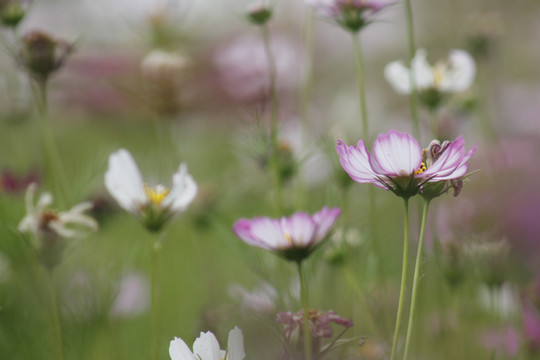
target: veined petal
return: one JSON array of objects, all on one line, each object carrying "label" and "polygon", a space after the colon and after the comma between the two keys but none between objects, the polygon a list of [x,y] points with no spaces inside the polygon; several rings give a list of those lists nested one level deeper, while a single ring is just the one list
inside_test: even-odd
[{"label": "veined petal", "polygon": [[186,164],[182,163],[177,172],[173,175],[171,191],[163,200],[161,205],[165,208],[169,208],[173,212],[179,212],[185,210],[195,197],[197,193],[197,185],[193,179],[188,173]]},{"label": "veined petal", "polygon": [[228,337],[227,360],[243,360],[245,356],[244,343],[242,331],[237,327],[233,328],[235,329],[230,330]]},{"label": "veined petal", "polygon": [[465,51],[461,50],[453,50],[450,55],[449,60],[449,65],[442,79],[440,86],[440,90],[446,92],[460,92],[469,88],[474,80],[476,72],[476,67],[475,62],[471,55]]},{"label": "veined petal", "polygon": [[131,154],[126,149],[121,149],[109,156],[109,166],[105,176],[105,186],[113,198],[117,201],[120,206],[131,213],[138,214],[139,207],[148,202],[148,198],[144,189],[144,183],[139,170]]},{"label": "veined petal", "polygon": [[363,141],[360,139],[356,146],[348,146],[338,139],[336,149],[340,157],[340,162],[343,168],[354,181],[361,183],[375,183],[377,174],[373,170],[370,164],[369,158],[369,154]]},{"label": "veined petal", "polygon": [[288,247],[299,247],[297,248],[307,247],[312,244],[317,228],[316,224],[308,213],[298,212],[289,217],[281,217],[280,223],[282,232],[288,236],[287,240],[289,245]]},{"label": "veined petal", "polygon": [[373,155],[370,159],[371,168],[376,172],[389,177],[404,176],[410,176],[418,169],[422,161],[422,150],[416,140],[409,134],[399,132],[395,130],[391,130],[386,134],[382,134],[378,136],[374,144]]},{"label": "veined petal", "polygon": [[325,207],[313,215],[313,219],[317,226],[317,231],[315,237],[314,243],[317,243],[321,241],[327,236],[330,229],[340,215],[341,213],[341,209],[335,208],[330,209]]},{"label": "veined petal", "polygon": [[466,175],[468,171],[468,161],[472,156],[475,152],[477,148],[477,144],[468,152],[462,158],[459,164],[451,171],[442,173],[438,173],[429,181],[432,182],[447,180],[451,180],[460,178]]},{"label": "veined petal", "polygon": [[400,61],[396,61],[388,64],[385,68],[384,73],[385,77],[390,84],[394,89],[398,93],[403,95],[410,94],[412,89],[411,84],[411,77],[409,69]]},{"label": "veined petal", "polygon": [[423,49],[418,49],[412,61],[412,66],[415,83],[417,90],[421,90],[429,88],[434,86],[435,84],[433,71],[433,67],[427,62],[427,52]]},{"label": "veined petal", "polygon": [[172,360],[198,360],[192,353],[189,348],[183,340],[179,338],[175,338],[174,340],[171,340],[169,348],[169,354]]},{"label": "veined petal", "polygon": [[465,143],[462,136],[459,136],[456,140],[452,141],[448,147],[439,157],[422,175],[423,178],[429,178],[435,175],[445,173],[454,169],[459,165],[465,154],[464,147]]},{"label": "veined petal", "polygon": [[213,333],[209,332],[203,333],[202,331],[200,335],[195,341],[193,347],[194,354],[200,358],[200,360],[222,360],[221,355],[221,351],[217,340]]}]

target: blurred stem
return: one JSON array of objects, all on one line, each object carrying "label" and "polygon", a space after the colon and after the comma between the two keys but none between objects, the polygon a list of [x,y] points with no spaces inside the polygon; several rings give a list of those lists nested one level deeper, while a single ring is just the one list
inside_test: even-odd
[{"label": "blurred stem", "polygon": [[384,268],[381,263],[382,258],[384,258],[379,255],[383,253],[380,250],[378,235],[377,226],[377,218],[376,214],[377,210],[375,198],[375,188],[372,186],[368,186],[369,210],[369,215],[371,234],[371,238],[372,250],[376,257],[376,266],[377,274],[383,275]]},{"label": "blurred stem", "polygon": [[305,79],[302,90],[301,97],[301,105],[302,117],[305,129],[311,129],[311,114],[309,108],[309,103],[312,96],[314,79],[313,74],[314,64],[314,56],[315,44],[314,40],[315,26],[315,10],[311,7],[305,7],[304,31],[303,36],[306,51],[305,52]]},{"label": "blurred stem", "polygon": [[492,120],[494,112],[490,110],[490,102],[489,90],[493,89],[491,82],[491,77],[489,71],[491,68],[489,63],[485,62],[480,64],[479,68],[478,75],[480,87],[479,103],[477,109],[477,115],[480,120],[484,135],[488,141],[497,141],[497,133],[495,125]]},{"label": "blurred stem", "polygon": [[404,237],[402,271],[400,293],[396,321],[391,354],[391,360],[395,360],[399,336],[399,331],[402,318],[402,314],[403,310],[405,289],[406,285],[407,271],[408,247],[409,235],[409,222],[408,205],[409,201],[407,198],[403,198],[404,206]]},{"label": "blurred stem", "polygon": [[298,261],[297,266],[299,275],[301,290],[300,294],[303,311],[303,324],[304,344],[305,360],[312,360],[311,332],[309,322],[309,304],[307,287],[304,273],[303,272],[301,261]]},{"label": "blurred stem", "polygon": [[68,184],[63,165],[57,148],[54,139],[49,123],[48,100],[47,83],[47,79],[36,80],[37,90],[31,78],[31,83],[34,97],[38,110],[38,116],[41,129],[42,140],[45,154],[45,159],[46,173],[55,191],[55,195],[60,196],[59,202],[64,207],[70,202]]},{"label": "blurred stem", "polygon": [[159,360],[159,334],[158,291],[158,253],[160,245],[160,232],[158,235],[153,237],[150,242],[151,272],[151,301],[152,323],[152,342],[153,346],[152,359],[155,360]]},{"label": "blurred stem", "polygon": [[440,130],[438,113],[436,109],[431,109],[433,110],[429,110],[430,125],[432,130],[432,134],[435,140],[440,138]]},{"label": "blurred stem", "polygon": [[53,320],[55,339],[56,337],[57,359],[62,360],[64,359],[63,344],[61,326],[58,305],[54,283],[53,273],[53,269],[46,269],[47,276],[51,306]]},{"label": "blurred stem", "polygon": [[360,35],[357,33],[353,33],[352,36],[353,43],[356,60],[356,65],[357,69],[356,73],[357,77],[360,114],[360,120],[362,124],[362,136],[367,142],[369,137],[368,128],[368,120],[366,99],[365,82],[365,71],[363,55],[362,48],[360,40]]},{"label": "blurred stem", "polygon": [[412,7],[411,0],[406,0],[405,5],[407,28],[408,52],[408,60],[410,72],[410,78],[411,90],[409,98],[410,98],[410,106],[413,129],[414,137],[420,141],[421,141],[420,135],[418,114],[417,99],[417,91],[416,87],[414,70],[413,65],[413,59],[415,55],[416,49],[414,37],[414,27]]},{"label": "blurred stem", "polygon": [[271,119],[270,136],[272,153],[271,164],[273,172],[277,210],[279,215],[283,215],[282,190],[282,181],[280,172],[279,153],[278,135],[279,115],[279,101],[276,88],[276,70],[275,61],[271,47],[268,25],[262,25],[261,29],[269,71],[271,114]]},{"label": "blurred stem", "polygon": [[424,200],[420,233],[416,260],[414,274],[410,308],[408,324],[406,336],[405,346],[403,360],[407,359],[411,336],[412,336],[412,331],[417,297],[418,285],[420,281],[420,270],[422,259],[425,235],[426,222],[430,203],[430,200]]}]

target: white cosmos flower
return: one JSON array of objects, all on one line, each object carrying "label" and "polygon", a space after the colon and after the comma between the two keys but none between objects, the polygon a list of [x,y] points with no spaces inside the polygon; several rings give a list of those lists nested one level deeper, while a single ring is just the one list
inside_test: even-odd
[{"label": "white cosmos flower", "polygon": [[[475,77],[476,69],[474,60],[470,54],[462,50],[453,50],[447,60],[441,61],[432,66],[427,62],[427,52],[423,49],[419,49],[412,61],[414,81],[416,88],[419,93],[426,90],[434,90],[444,93],[454,93],[463,91],[470,87]],[[397,92],[401,94],[409,94],[412,90],[410,72],[409,68],[400,61],[396,61],[387,65],[385,69],[385,77],[395,90]]]},{"label": "white cosmos flower", "polygon": [[209,332],[205,333],[201,332],[200,336],[196,339],[193,345],[193,353],[189,348],[185,342],[181,338],[176,338],[170,342],[169,353],[172,360],[243,360],[245,356],[242,331],[237,326],[229,332],[228,341],[228,346],[227,351],[221,350],[218,342],[213,333]]},{"label": "white cosmos flower", "polygon": [[174,215],[185,210],[195,197],[197,192],[197,185],[187,171],[187,167],[184,163],[180,164],[178,171],[172,175],[172,185],[170,189],[162,185],[151,186],[144,183],[140,172],[131,154],[126,149],[121,149],[110,155],[108,169],[105,175],[105,187],[122,208],[138,217],[149,230],[157,231]]},{"label": "white cosmos flower", "polygon": [[41,240],[52,237],[69,238],[74,238],[80,235],[80,232],[70,227],[70,225],[78,225],[97,232],[98,224],[94,219],[84,213],[92,208],[93,204],[90,202],[84,202],[77,205],[65,212],[58,213],[48,208],[53,202],[53,198],[51,194],[47,192],[42,194],[36,204],[34,204],[34,199],[37,188],[37,184],[33,183],[28,186],[25,199],[27,213],[18,225],[18,230],[23,233],[30,233],[34,235],[37,240]]}]

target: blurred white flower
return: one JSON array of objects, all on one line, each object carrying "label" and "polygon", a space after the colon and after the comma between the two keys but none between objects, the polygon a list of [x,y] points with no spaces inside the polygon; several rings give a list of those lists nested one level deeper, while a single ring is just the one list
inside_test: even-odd
[{"label": "blurred white flower", "polygon": [[493,313],[493,314],[502,318],[509,318],[519,313],[521,306],[518,288],[508,283],[504,283],[499,287],[491,287],[487,285],[484,285],[479,288],[479,297],[480,305],[487,311]]},{"label": "blurred white flower", "polygon": [[169,353],[172,360],[240,360],[244,359],[245,355],[242,331],[237,326],[229,332],[227,351],[221,350],[218,342],[213,333],[209,332],[205,333],[201,332],[200,336],[196,339],[193,345],[193,353],[183,340],[179,338],[176,338],[170,342]]},{"label": "blurred white flower", "polygon": [[141,63],[141,68],[143,75],[151,79],[160,80],[171,80],[181,75],[189,63],[189,60],[185,57],[177,53],[160,50],[154,50],[144,57]]},{"label": "blurred white flower", "polygon": [[121,280],[118,289],[116,297],[110,311],[111,316],[116,317],[124,317],[135,316],[140,314],[147,310],[150,304],[150,288],[148,279],[143,275],[135,271],[124,276]]},{"label": "blurred white flower", "polygon": [[37,190],[37,185],[33,183],[29,185],[26,194],[26,206],[27,214],[21,221],[17,227],[20,232],[33,234],[37,240],[51,237],[74,238],[80,235],[80,232],[70,227],[70,225],[78,225],[84,227],[93,231],[97,231],[98,225],[94,219],[84,213],[92,208],[92,202],[84,202],[77,205],[68,211],[58,213],[48,208],[53,202],[53,198],[51,194],[47,192],[42,194],[36,204],[34,204],[34,196]]},{"label": "blurred white flower", "polygon": [[[470,87],[474,79],[476,71],[476,66],[474,60],[470,54],[462,50],[453,50],[447,60],[438,62],[432,67],[427,61],[427,52],[423,49],[419,49],[412,61],[413,73],[415,84],[418,91],[422,91],[428,89],[435,89],[442,92],[451,93],[460,92],[465,90]],[[400,60],[387,65],[385,69],[385,75],[388,81],[399,94],[409,94],[411,91],[411,85],[410,70]]]},{"label": "blurred white flower", "polygon": [[151,231],[158,231],[174,215],[185,210],[195,197],[197,192],[197,185],[187,170],[187,166],[182,162],[177,172],[173,174],[171,189],[159,184],[155,186],[150,186],[144,183],[139,170],[131,154],[126,149],[121,149],[109,156],[109,166],[105,176],[105,186],[111,195],[123,209],[133,214]]}]

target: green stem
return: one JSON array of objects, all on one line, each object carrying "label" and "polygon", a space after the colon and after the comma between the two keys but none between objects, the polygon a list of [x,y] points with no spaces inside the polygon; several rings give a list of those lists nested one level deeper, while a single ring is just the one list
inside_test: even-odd
[{"label": "green stem", "polygon": [[362,136],[367,142],[369,137],[368,128],[368,120],[366,99],[365,82],[365,71],[364,62],[361,43],[359,34],[353,33],[352,35],[353,39],[353,43],[356,59],[358,91],[359,98],[360,114],[361,121],[362,125]]},{"label": "green stem", "polygon": [[309,304],[307,287],[305,277],[302,268],[301,262],[297,263],[299,277],[300,281],[301,290],[300,294],[303,311],[303,324],[304,344],[305,360],[312,360],[312,343],[310,327],[309,320]]},{"label": "green stem", "polygon": [[440,131],[439,120],[437,110],[433,109],[434,110],[429,110],[430,123],[432,131],[432,136],[433,134],[434,139],[440,139]]},{"label": "green stem", "polygon": [[420,141],[420,135],[418,114],[417,99],[417,92],[415,80],[414,70],[412,65],[416,50],[415,42],[414,37],[414,27],[412,7],[411,0],[405,0],[405,6],[407,26],[408,54],[410,74],[411,92],[409,97],[410,99],[410,106],[413,129],[414,136]]},{"label": "green stem", "polygon": [[409,236],[409,228],[408,199],[404,197],[404,241],[402,269],[401,284],[399,300],[394,335],[393,339],[391,356],[391,360],[395,360],[399,336],[399,331],[401,323],[404,301],[407,273],[408,246]]},{"label": "green stem", "polygon": [[158,301],[158,252],[159,246],[157,238],[153,238],[150,243],[151,245],[150,251],[151,263],[151,301],[152,323],[152,333],[153,353],[152,360],[159,360],[159,324]]},{"label": "green stem", "polygon": [[311,7],[306,7],[305,18],[304,33],[303,35],[306,52],[305,57],[305,80],[301,95],[301,105],[302,117],[305,129],[311,129],[311,116],[309,108],[309,103],[312,95],[314,78],[313,74],[314,64],[313,66],[314,59],[315,41],[314,43],[315,21],[315,10]]},{"label": "green stem", "polygon": [[70,201],[70,195],[69,186],[58,150],[55,143],[48,119],[49,118],[47,88],[47,84],[46,80],[36,80],[37,90],[33,85],[32,87],[39,114],[38,116],[40,124],[45,157],[46,172],[54,189],[57,196],[60,196],[59,203],[65,207]]},{"label": "green stem", "polygon": [[415,308],[417,297],[418,285],[420,281],[420,270],[421,266],[425,234],[426,223],[430,201],[431,200],[424,200],[424,202],[419,240],[416,260],[414,274],[412,291],[408,325],[407,329],[405,345],[404,354],[403,360],[407,359],[412,333],[413,324],[414,320]]},{"label": "green stem", "polygon": [[269,71],[270,92],[271,104],[271,126],[270,130],[271,150],[271,165],[273,172],[276,202],[278,215],[283,215],[283,208],[281,192],[282,192],[282,181],[280,172],[279,155],[278,133],[279,119],[279,101],[276,88],[276,70],[275,61],[271,47],[268,25],[265,25],[261,27],[262,34]]},{"label": "green stem", "polygon": [[54,333],[56,340],[57,355],[57,359],[62,360],[64,359],[63,343],[61,327],[58,305],[54,283],[53,275],[52,270],[47,269],[47,274],[49,291],[52,313],[54,328]]}]

